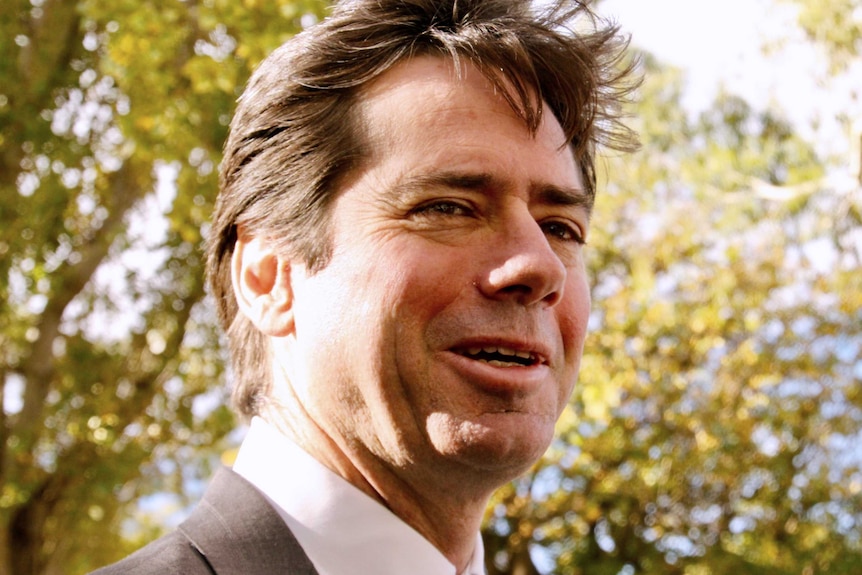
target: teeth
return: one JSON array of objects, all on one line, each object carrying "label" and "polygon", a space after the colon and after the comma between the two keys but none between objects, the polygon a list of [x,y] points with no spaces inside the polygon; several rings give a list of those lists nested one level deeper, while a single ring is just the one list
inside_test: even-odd
[{"label": "teeth", "polygon": [[[467,355],[475,357],[483,353],[516,358],[531,361],[535,361],[535,356],[532,352],[515,350],[510,348],[495,346],[486,346],[482,347],[472,347],[465,350]],[[523,363],[480,358],[475,358],[481,361],[499,367],[523,366]]]},{"label": "teeth", "polygon": [[531,352],[525,351],[519,351],[508,348],[495,346],[488,346],[490,347],[476,348],[471,348],[467,351],[473,355],[477,354],[481,351],[488,353],[496,353],[501,355],[510,356],[526,359],[530,359],[534,356]]},{"label": "teeth", "polygon": [[521,364],[514,362],[507,362],[496,360],[480,360],[490,365],[498,367],[521,367]]}]

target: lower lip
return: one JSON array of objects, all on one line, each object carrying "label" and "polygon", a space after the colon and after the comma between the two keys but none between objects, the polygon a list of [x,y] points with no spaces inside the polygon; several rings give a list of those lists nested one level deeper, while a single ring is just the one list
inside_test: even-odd
[{"label": "lower lip", "polygon": [[513,391],[528,391],[535,388],[548,379],[551,369],[545,364],[537,364],[529,366],[500,367],[481,361],[471,359],[454,352],[446,352],[446,358],[455,370],[464,378],[470,381],[483,390],[496,392]]}]

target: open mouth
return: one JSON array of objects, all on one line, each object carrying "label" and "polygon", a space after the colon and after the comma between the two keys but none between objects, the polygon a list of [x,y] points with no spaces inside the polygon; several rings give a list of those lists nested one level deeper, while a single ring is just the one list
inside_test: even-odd
[{"label": "open mouth", "polygon": [[483,347],[474,347],[456,350],[456,352],[463,356],[473,360],[483,362],[496,367],[529,367],[541,363],[539,356],[535,353],[527,351],[515,350],[510,348],[495,346],[487,346]]}]

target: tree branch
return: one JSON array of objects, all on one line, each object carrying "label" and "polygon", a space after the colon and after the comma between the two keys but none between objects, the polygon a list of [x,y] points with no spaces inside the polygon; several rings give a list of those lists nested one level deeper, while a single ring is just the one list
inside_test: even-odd
[{"label": "tree branch", "polygon": [[56,370],[53,358],[53,343],[58,334],[63,314],[67,306],[83,289],[109,252],[110,247],[122,228],[125,216],[134,203],[145,194],[145,188],[135,181],[133,163],[128,159],[118,171],[110,174],[107,197],[115,199],[108,216],[99,232],[93,234],[91,240],[79,250],[80,258],[76,263],[65,263],[58,268],[54,275],[55,280],[53,293],[41,315],[38,325],[38,336],[31,346],[29,354],[18,367],[25,379],[25,388],[22,411],[11,422],[14,433],[28,446],[33,444],[41,428],[41,415],[46,397],[52,385]]}]

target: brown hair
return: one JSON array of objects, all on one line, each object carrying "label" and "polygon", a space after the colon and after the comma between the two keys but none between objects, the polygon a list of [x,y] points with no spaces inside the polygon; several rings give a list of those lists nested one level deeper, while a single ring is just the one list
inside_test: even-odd
[{"label": "brown hair", "polygon": [[[239,225],[251,235],[263,235],[279,242],[278,249],[304,260],[311,271],[322,269],[329,259],[328,209],[339,188],[339,180],[368,156],[352,114],[361,88],[409,56],[433,54],[471,62],[497,87],[532,132],[541,124],[541,101],[546,102],[568,137],[590,195],[595,193],[594,153],[597,143],[621,150],[635,147],[635,136],[622,124],[620,106],[634,86],[628,80],[632,65],[623,63],[626,45],[616,26],[600,20],[584,2],[557,0],[535,8],[529,0],[344,0],[335,4],[329,17],[285,43],[266,58],[250,79],[232,122],[221,169],[221,187],[208,240],[208,274],[222,324],[228,336],[235,376],[234,403],[243,416],[257,415],[267,399],[271,383],[268,341],[238,310],[231,284],[231,259]],[[574,28],[584,21],[589,27]]]}]

